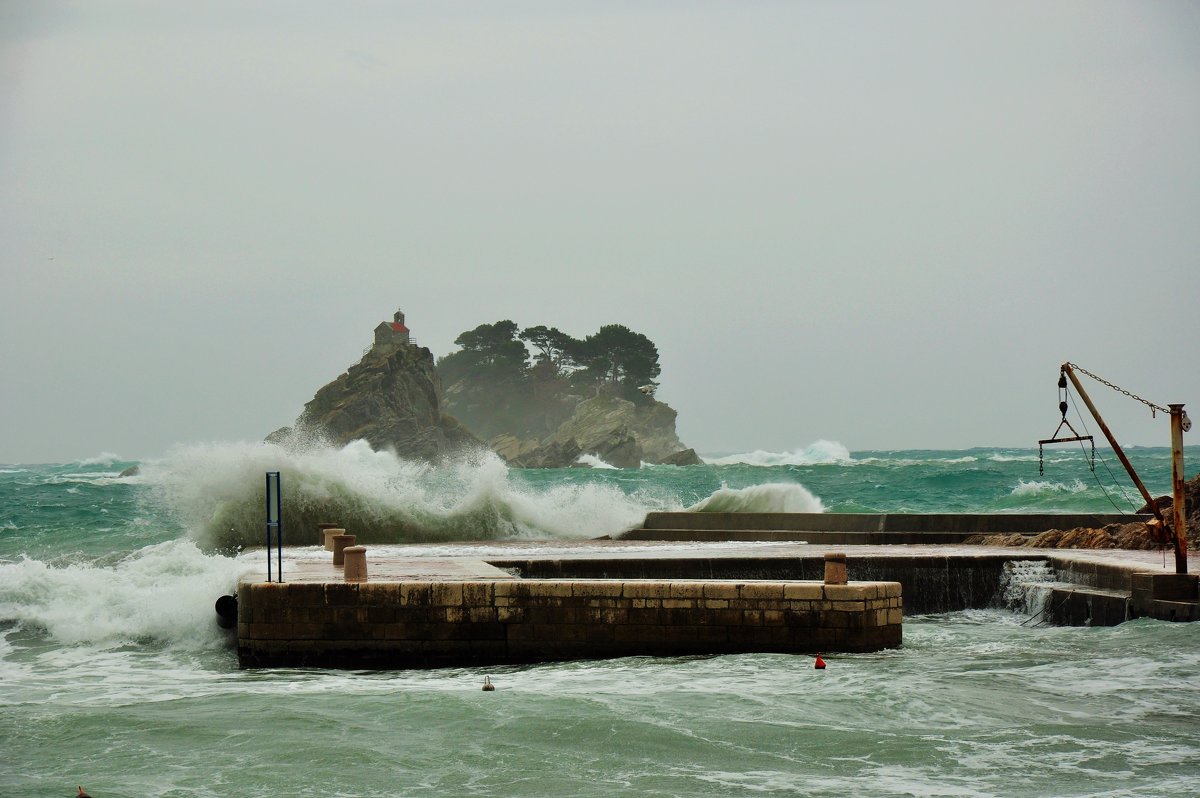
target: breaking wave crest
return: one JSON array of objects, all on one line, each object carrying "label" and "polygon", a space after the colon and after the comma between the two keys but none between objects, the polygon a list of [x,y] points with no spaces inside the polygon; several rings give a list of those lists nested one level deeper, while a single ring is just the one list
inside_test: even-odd
[{"label": "breaking wave crest", "polygon": [[578,464],[587,466],[591,468],[606,470],[615,470],[617,467],[610,464],[595,455],[586,453],[580,455],[576,461]]},{"label": "breaking wave crest", "polygon": [[77,465],[84,466],[111,466],[115,463],[123,460],[119,455],[105,451],[98,455],[76,461]]},{"label": "breaking wave crest", "polygon": [[1064,493],[1078,494],[1088,491],[1088,486],[1078,479],[1070,484],[1066,484],[1059,482],[1042,481],[1034,480],[1030,481],[1020,480],[1010,493],[1014,496],[1033,496]]},{"label": "breaking wave crest", "polygon": [[851,462],[851,456],[846,447],[837,441],[819,440],[806,447],[788,452],[771,452],[762,450],[716,458],[705,458],[705,462],[712,465],[734,465],[738,464],[767,467],[772,466],[845,464]]},{"label": "breaking wave crest", "polygon": [[240,575],[254,567],[242,560],[203,554],[193,541],[178,540],[147,546],[110,564],[81,562],[53,564],[30,558],[0,563],[0,619],[18,622],[22,627],[43,630],[53,639],[66,644],[90,643],[108,647],[152,640],[198,650],[223,645],[223,637],[213,621],[213,602],[216,596],[233,589]]},{"label": "breaking wave crest", "polygon": [[639,493],[627,495],[615,486],[593,482],[533,487],[511,479],[508,467],[491,451],[436,465],[406,460],[388,452],[374,451],[362,440],[338,448],[318,443],[289,447],[266,443],[226,443],[186,446],[172,451],[163,459],[142,464],[143,483],[201,546],[221,548],[260,544],[264,541],[265,471],[280,471],[285,542],[315,545],[317,523],[339,523],[364,543],[475,541],[516,537],[591,538],[635,527],[650,510],[678,509],[678,501]]},{"label": "breaking wave crest", "polygon": [[738,489],[723,487],[687,510],[699,512],[775,512],[820,513],[826,511],[822,502],[802,485],[794,483],[767,483]]}]

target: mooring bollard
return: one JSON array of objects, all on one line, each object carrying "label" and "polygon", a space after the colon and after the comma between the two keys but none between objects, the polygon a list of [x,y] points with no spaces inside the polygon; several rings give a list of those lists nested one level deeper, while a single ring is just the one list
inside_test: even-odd
[{"label": "mooring bollard", "polygon": [[318,523],[317,526],[318,536],[317,545],[324,546],[325,540],[325,530],[335,528],[339,528],[339,525],[334,523]]},{"label": "mooring bollard", "polygon": [[846,557],[845,553],[827,553],[824,558],[825,562],[824,575],[824,583],[828,585],[839,585],[848,584]]},{"label": "mooring bollard", "polygon": [[333,551],[333,536],[339,534],[346,534],[346,529],[339,527],[331,527],[323,530],[323,542],[324,546],[327,551]]},{"label": "mooring bollard", "polygon": [[344,580],[348,582],[363,582],[368,580],[366,554],[366,546],[349,546],[343,549],[344,561]]},{"label": "mooring bollard", "polygon": [[333,546],[333,566],[344,566],[344,552],[347,547],[354,546],[356,541],[356,536],[352,534],[336,534],[332,536]]}]

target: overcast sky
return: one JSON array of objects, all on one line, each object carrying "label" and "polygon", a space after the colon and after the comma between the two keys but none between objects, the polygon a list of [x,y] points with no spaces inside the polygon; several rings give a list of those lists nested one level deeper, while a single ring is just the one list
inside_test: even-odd
[{"label": "overcast sky", "polygon": [[[64,461],[110,451],[131,458],[157,457],[175,443],[257,439],[292,420],[314,392],[359,358],[375,325],[403,306],[417,341],[444,355],[459,332],[501,318],[586,335],[606,323],[624,323],[658,343],[663,367],[660,396],[678,410],[680,437],[702,452],[797,449],[824,437],[854,449],[1033,445],[1057,426],[1057,364],[1068,358],[1158,403],[1187,402],[1200,421],[1200,4],[1192,2],[568,2],[35,2],[0,2],[0,419],[0,462]],[[1168,425],[1134,402],[1098,385],[1092,394],[1124,444],[1167,445]]]}]

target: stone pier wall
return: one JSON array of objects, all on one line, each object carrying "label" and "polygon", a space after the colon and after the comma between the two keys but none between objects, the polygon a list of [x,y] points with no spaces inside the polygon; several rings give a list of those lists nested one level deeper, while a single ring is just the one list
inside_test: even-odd
[{"label": "stone pier wall", "polygon": [[[950,556],[942,554],[892,556],[876,554],[860,557],[848,556],[847,567],[851,582],[898,582],[902,584],[905,614],[912,615],[996,606],[1000,596],[1005,561],[1019,559],[1046,560],[1046,553],[992,549],[973,554]],[[806,556],[710,557],[582,558],[490,559],[492,565],[513,571],[528,579],[560,579],[759,580],[784,581],[822,579],[824,568],[823,554],[814,553]]]},{"label": "stone pier wall", "polygon": [[369,582],[363,583],[243,583],[239,588],[238,650],[242,667],[308,666],[313,667],[393,668],[506,663],[635,655],[672,655],[756,652],[806,653],[880,650],[902,644],[901,587],[895,581],[826,585],[816,582],[750,581],[516,580],[512,581]]}]

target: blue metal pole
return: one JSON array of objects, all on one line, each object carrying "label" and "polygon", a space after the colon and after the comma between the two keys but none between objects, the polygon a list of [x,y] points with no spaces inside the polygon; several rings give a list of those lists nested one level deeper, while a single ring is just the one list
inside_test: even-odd
[{"label": "blue metal pole", "polygon": [[281,509],[282,501],[281,475],[280,472],[275,472],[276,490],[276,517],[278,552],[277,567],[278,582],[283,583],[282,554],[282,513]]},{"label": "blue metal pole", "polygon": [[265,522],[268,574],[268,582],[272,582],[271,541],[271,509],[270,472],[267,472],[265,480],[265,513],[266,515]]}]

